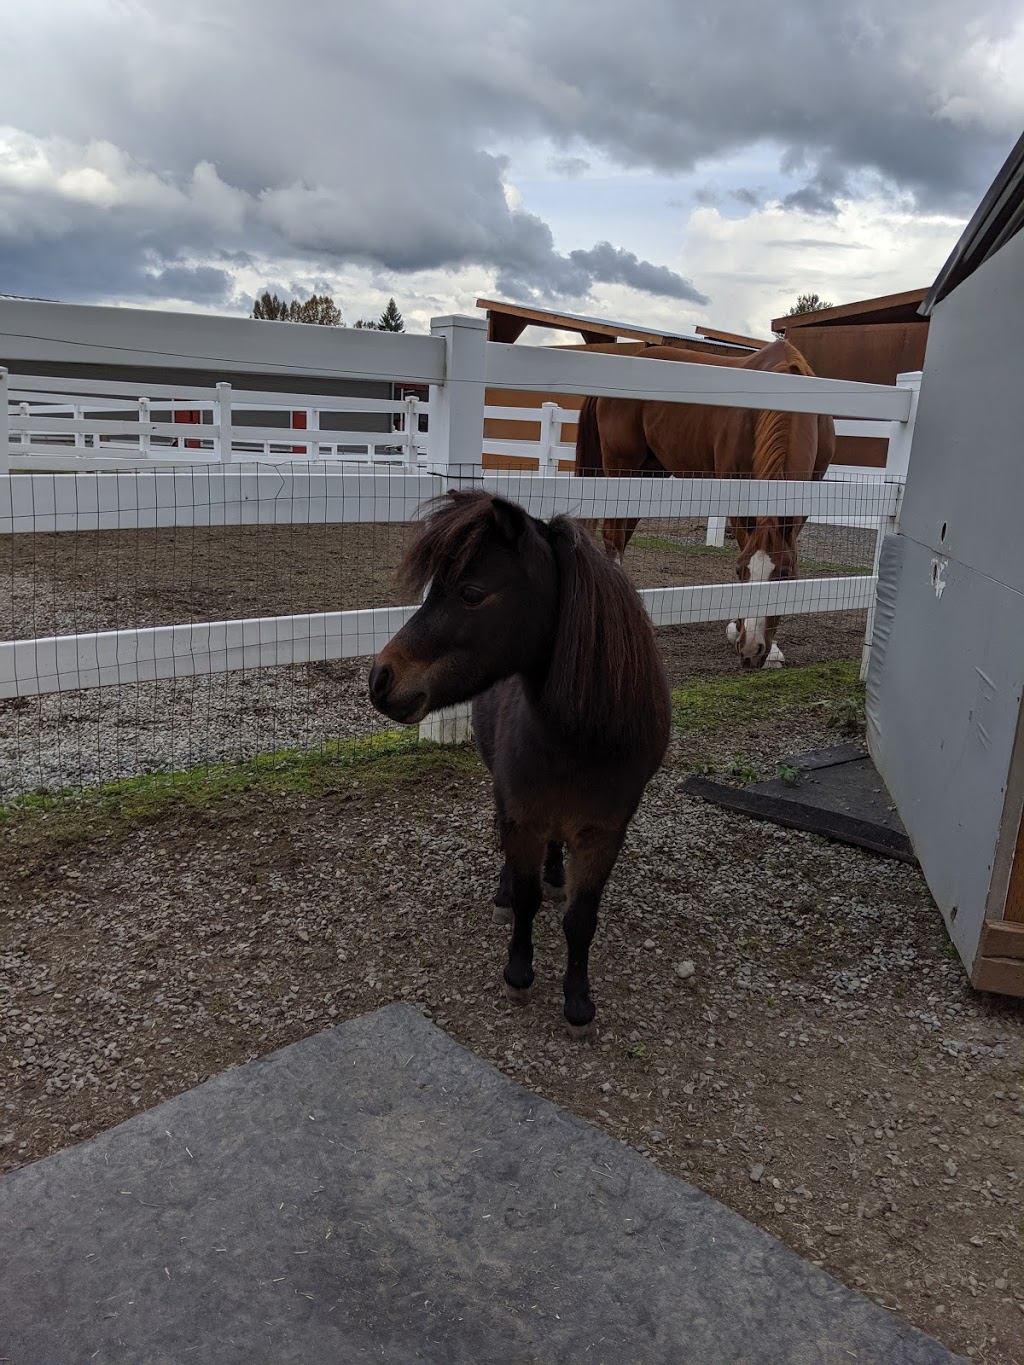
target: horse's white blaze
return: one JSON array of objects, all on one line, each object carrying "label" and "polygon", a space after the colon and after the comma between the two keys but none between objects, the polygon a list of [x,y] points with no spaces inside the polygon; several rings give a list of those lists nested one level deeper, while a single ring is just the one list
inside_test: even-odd
[{"label": "horse's white blaze", "polygon": [[[751,657],[765,646],[767,622],[765,616],[756,618],[744,618],[744,653]],[[762,550],[757,550],[752,555],[749,562],[749,582],[766,582],[771,579],[775,566],[770,556]]]}]

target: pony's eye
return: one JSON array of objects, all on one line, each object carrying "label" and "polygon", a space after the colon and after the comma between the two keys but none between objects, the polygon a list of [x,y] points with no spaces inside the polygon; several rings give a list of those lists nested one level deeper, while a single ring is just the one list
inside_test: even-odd
[{"label": "pony's eye", "polygon": [[459,589],[459,595],[462,601],[468,605],[474,606],[482,603],[487,595],[485,591],[472,585],[465,585]]}]

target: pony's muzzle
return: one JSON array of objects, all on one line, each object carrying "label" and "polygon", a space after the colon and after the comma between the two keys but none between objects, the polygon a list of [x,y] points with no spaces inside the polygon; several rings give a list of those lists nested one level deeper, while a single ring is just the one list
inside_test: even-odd
[{"label": "pony's muzzle", "polygon": [[429,709],[428,696],[425,691],[402,686],[394,668],[378,656],[369,674],[368,687],[370,700],[375,709],[400,723],[413,724],[423,719]]}]

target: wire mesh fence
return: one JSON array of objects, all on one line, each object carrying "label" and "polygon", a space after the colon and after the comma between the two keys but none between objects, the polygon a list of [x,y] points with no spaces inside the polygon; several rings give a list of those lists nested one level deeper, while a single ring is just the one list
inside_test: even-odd
[{"label": "wire mesh fence", "polygon": [[[291,463],[287,468],[191,467],[165,474],[14,475],[9,516],[0,529],[0,697],[0,802],[32,793],[70,793],[147,773],[183,774],[182,780],[200,780],[210,765],[340,752],[339,745],[376,745],[391,726],[368,705],[365,682],[368,662],[405,617],[382,609],[412,606],[394,578],[419,503],[454,483],[481,482],[481,475],[326,472]],[[793,664],[856,656],[863,639],[878,525],[892,512],[892,488],[881,482],[856,484],[856,505],[840,484],[741,488],[687,479],[553,479],[527,473],[484,477],[484,484],[544,516],[560,510],[583,519],[601,544],[629,531],[622,562],[657,623],[672,684],[694,674],[737,669],[737,656],[726,640],[726,623],[782,618],[774,638]],[[797,534],[798,563],[786,556],[797,527],[791,518],[809,508],[812,516]],[[722,543],[717,521],[733,514]]]}]

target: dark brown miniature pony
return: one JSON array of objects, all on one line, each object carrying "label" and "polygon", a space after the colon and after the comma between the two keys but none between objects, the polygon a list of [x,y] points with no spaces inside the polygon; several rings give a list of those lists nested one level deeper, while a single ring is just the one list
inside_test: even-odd
[{"label": "dark brown miniature pony", "polygon": [[[828,416],[647,400],[587,397],[580,410],[576,450],[577,475],[667,474],[710,477],[797,480],[823,478],[835,454],[834,420]],[[742,581],[764,581],[797,577],[797,539],[806,517],[729,518],[739,549],[736,573]],[[704,355],[666,346],[650,346],[639,354],[646,358],[687,362],[813,376],[813,371],[799,351],[786,340],[778,340],[743,358]],[[746,667],[781,666],[784,659],[773,643],[779,617],[730,621],[726,634]],[[607,552],[620,561],[638,522],[633,519],[604,519],[603,538]]]},{"label": "dark brown miniature pony", "polygon": [[503,977],[511,999],[524,1003],[534,979],[532,925],[543,898],[542,876],[556,888],[561,884],[563,846],[568,848],[568,906],[563,922],[567,945],[564,1013],[571,1030],[582,1035],[592,1030],[595,1013],[588,976],[588,957],[602,893],[646,785],[662,761],[669,735],[670,697],[651,622],[630,581],[573,520],[561,515],[544,524],[515,504],[482,491],[451,492],[436,501],[405,554],[400,572],[411,590],[431,586],[422,606],[378,656],[369,675],[370,699],[378,710],[403,724],[417,723],[430,712],[472,698],[476,745],[493,778],[496,820],[505,861],[495,902],[500,923],[502,906],[510,904],[513,928]]}]

